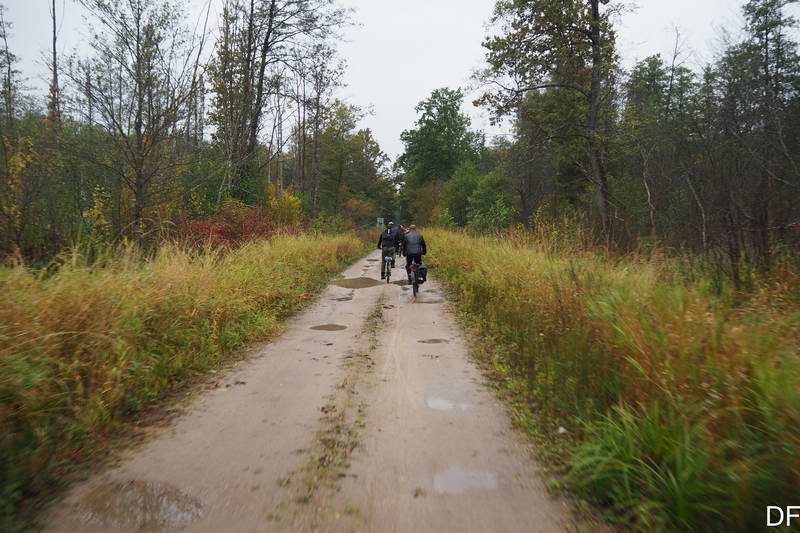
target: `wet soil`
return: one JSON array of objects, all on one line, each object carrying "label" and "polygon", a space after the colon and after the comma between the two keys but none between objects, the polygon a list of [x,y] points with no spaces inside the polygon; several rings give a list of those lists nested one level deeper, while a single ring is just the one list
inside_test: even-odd
[{"label": "wet soil", "polygon": [[337,280],[333,282],[333,285],[340,287],[352,289],[364,289],[379,286],[385,284],[383,281],[365,277],[359,277],[355,278],[346,278]]},{"label": "wet soil", "polygon": [[313,330],[324,331],[339,331],[347,329],[347,326],[342,325],[338,324],[325,324],[321,325],[313,326],[309,329]]},{"label": "wet soil", "polygon": [[444,471],[434,475],[433,488],[436,493],[445,494],[462,494],[467,491],[474,490],[494,490],[498,488],[497,475],[493,472],[489,472],[465,470],[459,467],[451,467]]}]

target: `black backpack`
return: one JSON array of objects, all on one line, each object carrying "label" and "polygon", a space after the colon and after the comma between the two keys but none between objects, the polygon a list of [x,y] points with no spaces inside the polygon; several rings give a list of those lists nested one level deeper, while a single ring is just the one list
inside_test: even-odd
[{"label": "black backpack", "polygon": [[382,234],[381,247],[385,248],[395,247],[395,240],[393,231],[391,228],[387,228]]}]

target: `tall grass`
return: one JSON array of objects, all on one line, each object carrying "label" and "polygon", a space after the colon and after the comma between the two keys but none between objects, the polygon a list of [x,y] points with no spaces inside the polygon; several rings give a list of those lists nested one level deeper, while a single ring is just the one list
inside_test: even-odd
[{"label": "tall grass", "polygon": [[91,449],[92,440],[106,432],[116,421],[139,410],[194,375],[218,365],[228,352],[247,341],[271,335],[280,319],[295,310],[340,269],[364,251],[363,243],[354,236],[287,236],[249,243],[231,251],[212,250],[192,251],[178,246],[164,245],[152,259],[144,259],[132,248],[88,264],[79,253],[71,254],[56,272],[45,276],[20,267],[0,269],[0,525],[10,525],[19,499],[46,486],[57,464]]},{"label": "tall grass", "polygon": [[435,275],[454,293],[461,307],[482,320],[483,331],[505,345],[499,356],[523,386],[517,392],[537,414],[545,432],[564,425],[578,441],[567,459],[571,486],[586,497],[614,510],[628,525],[639,529],[743,531],[764,528],[767,505],[797,505],[800,473],[800,275],[789,266],[760,281],[749,294],[729,294],[701,272],[686,276],[686,266],[665,258],[612,259],[551,237],[518,232],[499,238],[471,236],[434,229],[427,233]]}]

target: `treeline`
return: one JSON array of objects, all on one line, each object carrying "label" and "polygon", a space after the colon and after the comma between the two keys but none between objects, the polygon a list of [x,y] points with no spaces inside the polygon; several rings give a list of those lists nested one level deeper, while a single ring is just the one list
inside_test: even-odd
[{"label": "treeline", "polygon": [[193,220],[208,220],[227,210],[276,224],[295,224],[316,219],[321,226],[353,226],[393,212],[395,191],[389,177],[388,160],[370,131],[357,126],[365,111],[335,98],[346,65],[336,52],[341,30],[350,22],[350,12],[331,0],[223,0],[218,22],[212,20],[209,6],[196,22],[188,17],[186,0],[78,0],[88,14],[89,52],[58,56],[56,2],[51,6],[52,54],[48,53],[51,83],[44,100],[26,90],[24,74],[17,69],[19,58],[7,43],[13,21],[0,19],[0,256],[15,254],[31,260],[45,260],[74,242],[150,241]]},{"label": "treeline", "polygon": [[516,222],[531,224],[537,216],[576,216],[592,221],[602,242],[627,249],[654,241],[708,253],[737,284],[743,284],[743,270],[755,267],[768,270],[777,251],[800,243],[800,60],[797,53],[797,21],[786,13],[795,0],[748,0],[742,7],[745,24],[741,41],[729,39],[714,61],[699,70],[689,69],[680,35],[676,30],[674,52],[667,57],[656,55],[641,60],[628,72],[620,66],[614,23],[624,5],[600,0],[498,0],[485,42],[487,67],[475,77],[482,90],[476,103],[490,110],[495,120],[511,119],[514,134],[494,140],[488,148],[458,109],[460,93],[439,90],[417,108],[421,115],[416,127],[404,134],[406,151],[397,164],[409,186],[403,200],[419,217],[446,224],[500,227]]}]

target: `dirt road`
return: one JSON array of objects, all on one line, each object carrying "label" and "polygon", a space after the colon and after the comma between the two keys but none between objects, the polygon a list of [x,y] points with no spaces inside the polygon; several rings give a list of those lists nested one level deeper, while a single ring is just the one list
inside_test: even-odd
[{"label": "dirt road", "polygon": [[[464,339],[449,313],[440,289],[432,278],[415,301],[408,286],[380,283],[377,252],[354,265],[305,312],[289,321],[286,332],[222,378],[218,386],[197,398],[175,422],[123,456],[118,465],[73,488],[47,516],[45,531],[158,531],[182,530],[195,532],[248,531],[560,531],[568,527],[571,517],[566,505],[548,496],[524,442],[513,432],[502,407],[484,385],[480,373],[469,360]],[[394,276],[403,279],[403,270],[397,268]]]}]

